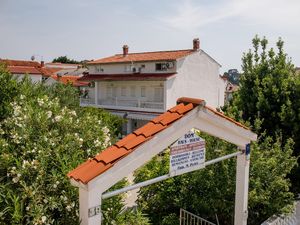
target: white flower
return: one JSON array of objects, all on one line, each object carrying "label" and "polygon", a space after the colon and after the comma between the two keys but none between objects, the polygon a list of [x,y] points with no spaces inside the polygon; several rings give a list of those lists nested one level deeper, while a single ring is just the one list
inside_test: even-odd
[{"label": "white flower", "polygon": [[19,181],[19,177],[15,177],[11,180],[15,183],[17,183]]},{"label": "white flower", "polygon": [[77,115],[75,111],[71,111],[70,114],[76,116]]},{"label": "white flower", "polygon": [[47,217],[46,216],[42,216],[42,218],[41,218],[43,223],[45,223],[47,219]]},{"label": "white flower", "polygon": [[56,189],[57,187],[56,183],[55,185],[54,183],[53,188]]},{"label": "white flower", "polygon": [[52,115],[52,112],[50,111],[47,112],[47,116],[49,119]]},{"label": "white flower", "polygon": [[26,208],[26,211],[29,211],[30,207],[28,205]]},{"label": "white flower", "polygon": [[46,199],[43,200],[44,203],[48,203],[48,200]]},{"label": "white flower", "polygon": [[56,116],[55,119],[56,123],[57,122],[61,121],[62,117],[63,116]]},{"label": "white flower", "polygon": [[102,130],[104,134],[108,134],[109,132],[109,130],[105,125],[102,129]]}]

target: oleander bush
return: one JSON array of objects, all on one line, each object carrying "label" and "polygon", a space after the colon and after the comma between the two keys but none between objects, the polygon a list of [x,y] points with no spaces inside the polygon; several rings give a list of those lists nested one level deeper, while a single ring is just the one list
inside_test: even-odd
[{"label": "oleander bush", "polygon": [[[78,189],[72,186],[66,174],[87,159],[104,149],[112,143],[117,133],[117,128],[122,123],[121,119],[101,110],[85,108],[80,108],[76,102],[78,91],[72,87],[59,84],[51,87],[46,87],[41,84],[32,84],[27,78],[17,84],[3,66],[0,66],[1,95],[0,102],[1,115],[0,123],[0,224],[79,224],[78,209]],[[122,204],[122,196],[118,196],[112,200],[114,204]],[[103,206],[104,211],[108,207]],[[125,184],[123,180],[121,186]]]}]

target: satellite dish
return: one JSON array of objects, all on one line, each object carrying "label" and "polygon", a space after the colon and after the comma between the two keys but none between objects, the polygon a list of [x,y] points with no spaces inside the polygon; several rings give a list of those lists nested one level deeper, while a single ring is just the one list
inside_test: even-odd
[{"label": "satellite dish", "polygon": [[35,56],[33,54],[31,57],[32,62],[33,61],[35,60]]}]

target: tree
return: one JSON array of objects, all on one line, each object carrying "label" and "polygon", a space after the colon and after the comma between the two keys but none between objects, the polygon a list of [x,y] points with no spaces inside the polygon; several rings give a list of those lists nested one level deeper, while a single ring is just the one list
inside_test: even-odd
[{"label": "tree", "polygon": [[66,63],[75,64],[79,64],[80,62],[73,59],[70,59],[66,56],[60,56],[56,58],[54,58],[52,62],[55,63]]},{"label": "tree", "polygon": [[[0,70],[0,78],[3,82],[2,86],[7,88],[7,93],[15,94],[14,98],[7,98],[0,103],[8,105],[10,110],[4,110],[0,122],[0,224],[79,224],[78,211],[78,192],[76,188],[72,187],[66,174],[88,158],[94,155],[114,142],[116,130],[113,126],[122,122],[122,120],[104,111],[86,108],[81,108],[73,102],[73,96],[66,96],[77,92],[70,90],[68,86],[60,86],[46,87],[41,84],[32,84],[27,78],[15,85],[11,77],[9,78],[6,70]],[[122,196],[117,196],[112,200],[114,204],[122,204]],[[66,95],[62,99],[56,91],[57,87]],[[107,211],[108,205],[104,203],[103,209]],[[124,187],[124,181],[118,184]],[[67,103],[69,99],[72,104]],[[65,87],[65,92],[61,90]]]},{"label": "tree", "polygon": [[[290,59],[284,51],[283,47],[284,43],[280,38],[277,42],[277,53],[273,48],[267,49],[268,42],[266,38],[261,39],[256,36],[252,42],[254,49],[244,53],[242,60],[242,65],[243,73],[240,79],[240,89],[236,94],[231,104],[224,109],[226,113],[234,117],[248,122],[254,128],[257,133],[263,133],[274,138],[281,137],[284,144],[291,137],[294,141],[294,155],[299,157],[300,153],[300,87],[300,75],[295,73],[295,68]],[[295,192],[300,192],[300,168],[296,167],[292,174],[293,188]]]}]

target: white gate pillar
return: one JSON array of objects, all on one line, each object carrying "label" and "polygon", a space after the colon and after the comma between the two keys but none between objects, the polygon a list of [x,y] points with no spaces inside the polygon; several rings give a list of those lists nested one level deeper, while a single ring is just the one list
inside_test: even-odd
[{"label": "white gate pillar", "polygon": [[101,198],[102,194],[97,191],[82,189],[84,188],[79,188],[79,208],[81,225],[100,225],[101,223]]},{"label": "white gate pillar", "polygon": [[244,154],[239,155],[237,156],[236,175],[236,186],[235,205],[235,210],[234,225],[247,225],[248,209],[248,192],[249,180],[250,150],[250,145],[246,145],[246,151],[244,148]]}]

